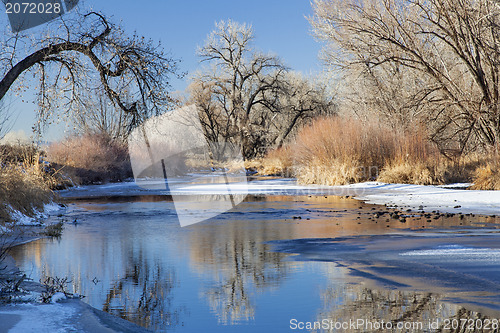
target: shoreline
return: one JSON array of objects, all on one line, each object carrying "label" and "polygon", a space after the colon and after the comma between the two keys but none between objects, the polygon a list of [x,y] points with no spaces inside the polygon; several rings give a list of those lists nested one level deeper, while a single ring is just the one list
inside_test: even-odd
[{"label": "shoreline", "polygon": [[[484,214],[476,211],[472,214],[488,216],[495,212],[500,213],[500,197],[500,191],[483,191],[457,190],[432,186],[427,186],[400,184],[388,184],[372,182],[340,186],[328,186],[298,185],[294,179],[267,179],[248,182],[247,195],[286,195],[295,196],[300,195],[323,196],[349,196],[364,203],[378,205],[382,211],[392,206],[397,210],[394,214],[403,219],[407,213],[406,207],[418,207],[419,203],[423,209],[412,210],[411,214],[423,211],[439,210],[435,215],[446,213],[448,209],[455,213],[467,214],[467,209],[481,208],[481,200],[475,199],[472,206],[466,204],[476,197],[476,192],[484,193],[492,203],[487,208],[490,213]],[[64,318],[54,319],[63,327],[71,327],[86,332],[151,332],[133,323],[92,307],[79,299],[67,299],[49,304],[40,304],[34,301],[22,303],[6,304],[0,305],[0,321],[5,322],[13,332],[22,331],[18,327],[28,327],[30,322],[37,328],[36,316],[44,311],[59,311],[66,314]],[[10,247],[19,246],[48,236],[38,234],[44,227],[31,225],[21,227],[24,232],[12,237]],[[141,195],[151,195],[151,192],[134,190],[135,185],[119,183],[111,191],[119,190],[118,194]],[[38,292],[45,290],[45,286],[33,281],[23,281],[21,287],[29,292]],[[203,188],[197,187],[193,192],[199,192],[205,194],[215,194],[222,189],[215,184]],[[242,191],[238,184],[229,184],[232,193]],[[90,193],[96,188],[91,187],[87,190],[81,187],[77,192]],[[459,195],[460,202],[456,201],[455,197],[450,194]],[[223,190],[227,190],[227,185],[223,184]],[[438,196],[440,200],[429,200]],[[44,221],[50,221],[54,214]],[[24,274],[15,266],[20,275]],[[453,208],[460,205],[464,209]],[[156,194],[165,195],[165,191]],[[373,215],[379,215],[374,210]]]},{"label": "shoreline", "polygon": [[[106,332],[145,333],[151,331],[131,322],[92,307],[78,298],[66,298],[48,303],[42,303],[35,299],[46,290],[45,286],[26,277],[24,272],[20,270],[15,261],[8,253],[9,249],[42,239],[51,237],[39,233],[47,226],[45,225],[20,225],[7,235],[2,236],[0,247],[7,247],[7,253],[1,262],[0,281],[12,280],[17,281],[22,280],[19,284],[19,291],[8,292],[5,296],[12,299],[6,300],[0,299],[0,321],[2,325],[0,332],[20,332],[39,330],[41,323],[47,332],[63,328],[80,332]],[[49,221],[52,216],[48,216],[44,221]]]},{"label": "shoreline", "polygon": [[344,189],[353,189],[362,192],[354,196],[354,198],[369,204],[385,205],[387,207],[395,207],[399,209],[412,209],[412,211],[422,211],[426,213],[434,212],[454,214],[469,214],[491,216],[500,215],[500,190],[471,190],[457,189],[452,187],[453,185],[443,186],[404,184],[392,184],[376,182],[365,182],[356,184],[340,186]]},{"label": "shoreline", "polygon": [[[210,184],[190,184],[188,180],[181,190],[174,191],[174,195],[221,195],[229,192],[233,194],[264,195],[325,195],[348,196],[369,204],[375,204],[385,206],[404,207],[429,213],[436,209],[443,213],[468,213],[486,215],[500,215],[500,190],[473,190],[465,189],[471,184],[424,185],[372,182],[364,182],[345,185],[337,185],[333,186],[312,184],[299,184],[295,178],[285,178],[273,176],[251,176],[246,183]],[[169,191],[145,189],[137,185],[134,180],[103,185],[110,187],[106,197],[119,198],[123,196],[164,195],[171,195]],[[74,200],[97,200],[102,194],[92,190],[100,185],[85,185],[77,188],[61,191],[63,202]],[[155,184],[156,180],[149,180],[150,185]],[[190,179],[181,179],[183,182]],[[421,205],[424,209],[418,209]],[[162,179],[159,183],[163,183]]]},{"label": "shoreline", "polygon": [[[41,323],[46,331],[57,330],[64,328],[73,331],[94,333],[95,332],[108,332],[140,333],[153,332],[138,325],[93,307],[78,298],[66,298],[48,303],[42,303],[33,298],[38,294],[47,290],[41,283],[24,279],[19,285],[21,292],[14,292],[8,296],[18,298],[4,303],[0,301],[0,322],[2,322],[1,332],[24,332],[30,330],[39,330]],[[9,255],[2,261],[6,274],[0,278],[22,278],[23,273],[16,264],[14,259]],[[13,245],[18,246],[36,240],[32,239],[20,244]]]}]

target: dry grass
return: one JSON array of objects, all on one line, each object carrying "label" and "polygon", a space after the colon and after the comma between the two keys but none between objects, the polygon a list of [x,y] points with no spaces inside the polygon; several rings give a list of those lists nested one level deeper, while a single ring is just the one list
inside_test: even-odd
[{"label": "dry grass", "polygon": [[276,174],[296,177],[301,183],[335,185],[374,180],[390,183],[435,184],[443,184],[455,182],[476,182],[476,188],[487,189],[500,188],[499,163],[494,164],[491,158],[487,159],[481,154],[469,155],[453,161],[443,157],[435,146],[428,141],[424,131],[417,128],[412,132],[398,132],[376,122],[366,123],[356,119],[335,117],[318,119],[298,132],[295,142],[286,147],[271,153],[262,160],[252,162],[254,167],[262,174]]},{"label": "dry grass", "polygon": [[0,221],[11,221],[11,215],[14,211],[18,211],[28,216],[34,216],[36,212],[43,209],[44,204],[49,203],[52,198],[51,184],[55,181],[50,175],[45,172],[45,166],[40,161],[40,152],[34,147],[27,145],[21,146],[1,146],[0,149]]},{"label": "dry grass", "polygon": [[[314,159],[312,162],[304,166],[300,166],[295,169],[297,179],[300,183],[305,184],[337,185],[361,182],[371,178],[366,176],[370,171],[361,166],[354,160],[349,164],[344,162],[332,161],[327,164],[323,164]],[[376,173],[377,168],[372,168],[371,170]]]},{"label": "dry grass", "polygon": [[291,147],[293,154],[293,159],[296,166],[296,176],[300,182],[335,185],[376,179],[379,171],[390,161],[394,160],[399,153],[398,136],[390,129],[378,123],[365,124],[350,118],[345,119],[337,117],[318,119],[308,126],[299,131],[296,141]]},{"label": "dry grass", "polygon": [[401,161],[387,165],[382,171],[378,179],[379,181],[389,183],[407,183],[423,185],[428,185],[445,184],[463,182],[473,182],[475,171],[485,163],[485,158],[480,154],[465,156],[455,161],[451,161],[436,153],[427,159],[419,160]]},{"label": "dry grass", "polygon": [[475,170],[473,177],[473,181],[474,185],[472,187],[473,189],[486,190],[500,190],[500,147],[495,150],[487,155],[487,160]]},{"label": "dry grass", "polygon": [[436,165],[432,165],[421,162],[417,163],[403,162],[402,163],[392,164],[384,168],[377,179],[379,181],[387,183],[403,183],[423,185],[427,185],[440,183],[444,183],[441,173],[436,169]]},{"label": "dry grass", "polygon": [[132,176],[127,147],[125,143],[114,141],[105,135],[95,134],[97,135],[86,135],[70,137],[60,142],[52,144],[47,151],[48,160],[69,177],[76,183],[83,184],[99,183],[109,181],[119,181]]},{"label": "dry grass", "polygon": [[406,183],[423,185],[440,184],[444,184],[452,182],[464,182],[468,180],[470,175],[469,164],[458,161],[451,161],[442,156],[436,146],[430,143],[427,139],[423,130],[417,129],[411,133],[399,133],[396,137],[397,144],[396,153],[383,167],[377,180],[382,182],[391,183]]},{"label": "dry grass", "polygon": [[251,160],[245,162],[245,168],[248,170],[256,171],[258,175],[267,175],[287,177],[293,176],[294,172],[293,170],[294,164],[292,150],[289,146],[285,146],[271,151],[267,153],[264,157]]}]

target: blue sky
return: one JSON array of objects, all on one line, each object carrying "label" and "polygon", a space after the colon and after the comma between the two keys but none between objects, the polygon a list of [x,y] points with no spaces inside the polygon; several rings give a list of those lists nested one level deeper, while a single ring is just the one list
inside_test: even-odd
[{"label": "blue sky", "polygon": [[[238,22],[252,24],[255,34],[255,47],[263,51],[276,54],[291,68],[307,74],[321,71],[321,64],[317,57],[321,45],[311,36],[310,26],[305,17],[312,14],[309,0],[254,0],[250,1],[226,0],[148,0],[144,1],[122,0],[86,0],[84,6],[93,8],[113,17],[114,22],[121,22],[127,33],[137,33],[161,42],[164,48],[169,51],[173,57],[181,60],[179,69],[184,72],[193,73],[199,66],[196,50],[202,44],[217,21],[231,19]],[[28,135],[35,120],[35,107],[31,104],[13,100],[12,106],[17,118],[12,128],[13,131],[24,130]],[[50,127],[46,138],[52,140],[64,136],[65,125]],[[181,81],[175,80],[172,83],[172,90],[184,90],[188,82],[187,78]],[[8,17],[1,12],[0,20],[6,22]]]}]

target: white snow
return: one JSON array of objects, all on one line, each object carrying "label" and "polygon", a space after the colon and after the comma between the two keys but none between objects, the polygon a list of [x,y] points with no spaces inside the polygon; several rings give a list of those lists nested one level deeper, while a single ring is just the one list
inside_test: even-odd
[{"label": "white snow", "polygon": [[48,332],[61,332],[76,331],[76,328],[72,325],[68,323],[68,319],[76,315],[76,309],[60,304],[50,304],[36,305],[28,303],[29,304],[17,304],[3,307],[0,313],[0,318],[2,315],[9,316],[16,315],[20,317],[20,320],[12,327],[7,331],[10,333],[26,333],[31,332],[35,333]]},{"label": "white snow", "polygon": [[470,183],[453,183],[451,184],[437,185],[437,187],[443,188],[460,189],[466,189],[474,184]]},{"label": "white snow", "polygon": [[43,211],[36,212],[34,217],[30,217],[20,212],[11,208],[12,214],[11,212],[11,217],[14,222],[10,225],[25,226],[40,226],[44,224],[43,221],[45,219],[51,214],[53,214],[63,209],[61,206],[55,203],[50,203],[44,205]]},{"label": "white snow", "polygon": [[16,295],[12,297],[12,302],[16,303],[17,302],[39,302],[41,295],[41,293],[32,291],[27,291],[20,288],[21,292],[22,291],[26,293],[20,295]]},{"label": "white snow", "polygon": [[44,223],[37,218],[39,216],[31,217],[30,217],[16,210],[12,210],[14,211],[11,214],[11,218],[15,221],[11,223],[11,225],[26,226],[39,226],[43,224]]},{"label": "white snow", "polygon": [[402,207],[418,210],[421,208],[426,211],[430,211],[435,210],[444,213],[471,213],[492,215],[496,214],[500,214],[500,191],[462,190],[432,186],[401,184],[389,184],[374,182],[368,182],[350,185],[345,185],[346,188],[354,188],[358,191],[364,192],[356,196],[356,199],[363,200],[368,203]]},{"label": "white snow", "polygon": [[390,184],[378,182],[367,182],[341,186],[300,185],[293,179],[262,179],[248,182],[210,183],[192,183],[184,181],[169,180],[171,195],[247,195],[338,195],[343,196],[348,195],[368,203],[392,206],[413,210],[436,211],[443,213],[470,213],[491,215],[500,214],[500,191],[465,190],[470,184],[465,183],[431,186],[404,184]]},{"label": "white snow", "polygon": [[456,257],[461,259],[459,260],[483,260],[494,261],[498,262],[500,259],[500,250],[496,249],[488,248],[476,248],[453,246],[446,247],[442,247],[434,249],[416,250],[405,252],[398,254],[401,256],[439,256]]},{"label": "white snow", "polygon": [[443,186],[433,186],[402,184],[391,184],[376,182],[367,182],[341,186],[298,185],[293,179],[277,179],[271,180],[253,181],[246,183],[212,184],[199,184],[175,186],[172,190],[176,194],[263,194],[304,195],[308,194],[335,195],[349,195],[372,204],[395,206],[417,210],[431,211],[435,210],[444,213],[471,213],[492,215],[500,213],[500,191],[464,190],[469,184],[451,184]]},{"label": "white snow", "polygon": [[57,204],[58,203],[50,202],[52,203],[45,204],[44,207],[44,213],[47,214],[53,214],[64,209],[61,205]]},{"label": "white snow", "polygon": [[63,300],[67,298],[65,294],[61,292],[56,292],[51,298],[51,303],[55,304],[56,303],[61,300]]},{"label": "white snow", "polygon": [[434,186],[403,184],[390,184],[378,182],[368,182],[339,186],[299,185],[294,179],[263,179],[248,182],[211,183],[192,183],[184,181],[169,180],[171,194],[176,195],[247,195],[338,195],[343,196],[348,195],[368,203],[392,206],[413,210],[436,211],[443,213],[471,213],[491,215],[500,214],[500,191],[465,190],[470,184],[463,183]]},{"label": "white snow", "polygon": [[269,180],[262,180],[247,182],[211,183],[204,184],[196,183],[182,182],[169,183],[171,191],[173,195],[193,195],[197,194],[204,195],[238,194],[265,194],[270,195],[274,194],[289,195],[296,195],[315,194],[318,192],[327,192],[333,187],[329,186],[309,185],[300,185],[293,179],[271,179]]}]

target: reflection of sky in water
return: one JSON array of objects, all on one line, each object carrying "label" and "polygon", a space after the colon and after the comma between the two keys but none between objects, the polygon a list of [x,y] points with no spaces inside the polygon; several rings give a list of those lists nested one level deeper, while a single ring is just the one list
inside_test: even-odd
[{"label": "reflection of sky in water", "polygon": [[[385,223],[358,224],[357,214],[348,213],[359,208],[359,202],[331,197],[250,197],[240,206],[210,221],[184,228],[180,227],[171,202],[162,197],[136,197],[131,201],[123,199],[105,203],[101,201],[82,201],[70,205],[63,237],[59,240],[41,240],[16,248],[13,254],[23,270],[37,281],[40,275],[67,276],[72,280],[71,290],[88,296],[83,300],[96,307],[157,330],[223,332],[288,331],[290,319],[312,321],[324,318],[347,318],[355,316],[369,316],[390,319],[409,314],[417,319],[431,316],[447,317],[456,315],[458,306],[442,304],[440,293],[420,291],[368,288],[364,276],[350,276],[349,269],[331,262],[290,260],[289,254],[270,251],[269,241],[280,240],[388,233]],[[124,189],[128,185],[119,184],[99,187],[107,193]],[[396,257],[405,252],[390,250],[391,256]],[[387,243],[371,242],[374,249]],[[322,239],[310,243],[323,247]],[[394,227],[400,226],[397,221],[390,221]],[[71,224],[75,217],[79,224]],[[412,224],[409,220],[404,227]]]},{"label": "reflection of sky in water", "polygon": [[[277,221],[278,226],[273,226],[273,221],[263,222],[261,213],[253,216],[259,218],[251,223],[235,221],[208,223],[187,228],[180,228],[170,202],[124,202],[120,203],[70,205],[69,221],[78,218],[78,224],[67,223],[61,240],[41,240],[18,248],[14,255],[25,271],[36,281],[43,274],[54,276],[69,276],[72,282],[70,290],[88,296],[83,300],[92,305],[141,324],[159,329],[170,327],[182,331],[232,331],[231,324],[243,324],[238,330],[254,331],[258,327],[280,326],[287,327],[290,318],[299,315],[312,319],[321,303],[316,291],[327,282],[323,266],[313,263],[303,264],[284,260],[285,255],[269,252],[264,242],[271,239],[294,237],[294,226]],[[280,213],[282,207],[257,201],[256,205],[268,206],[272,217],[274,208]]]}]

